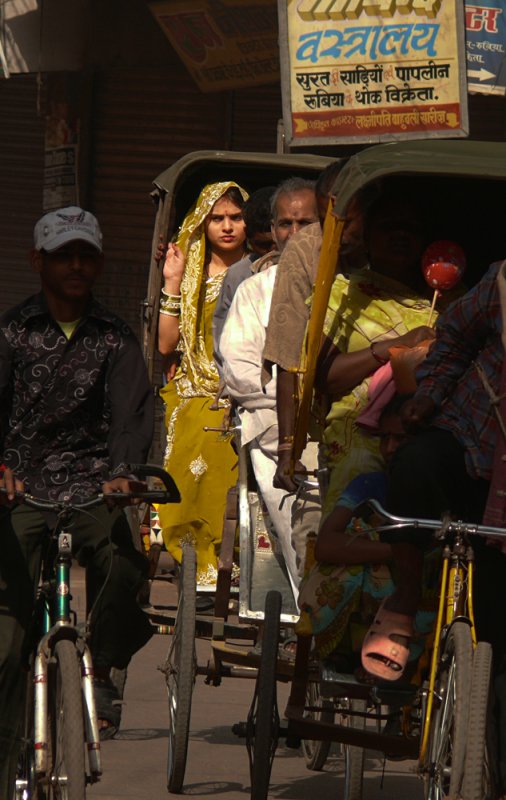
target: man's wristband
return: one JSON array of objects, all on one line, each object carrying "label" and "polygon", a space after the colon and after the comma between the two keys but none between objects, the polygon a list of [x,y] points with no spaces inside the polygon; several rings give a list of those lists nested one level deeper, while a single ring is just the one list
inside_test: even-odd
[{"label": "man's wristband", "polygon": [[277,450],[279,454],[279,452],[290,451],[292,448],[292,443],[290,443],[286,442],[286,443],[279,444]]}]

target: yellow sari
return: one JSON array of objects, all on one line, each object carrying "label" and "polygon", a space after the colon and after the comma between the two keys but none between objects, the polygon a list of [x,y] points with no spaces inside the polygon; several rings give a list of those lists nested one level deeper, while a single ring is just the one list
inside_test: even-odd
[{"label": "yellow sari", "polygon": [[247,194],[232,181],[207,185],[201,193],[194,208],[185,216],[177,241],[186,258],[185,270],[181,286],[180,340],[178,346],[182,358],[174,378],[159,392],[166,406],[165,416],[167,439],[164,467],[173,477],[181,493],[181,503],[159,507],[159,517],[165,547],[177,562],[181,561],[183,543],[190,542],[195,547],[197,556],[197,582],[202,585],[215,585],[217,574],[217,554],[221,540],[227,491],[237,481],[236,468],[237,458],[232,448],[230,439],[215,431],[204,432],[204,427],[220,428],[227,403],[221,400],[217,410],[209,409],[218,389],[219,379],[213,356],[212,321],[216,302],[225,273],[205,279],[205,241],[204,222],[215,204],[230,187],[237,186],[246,200]]},{"label": "yellow sari", "polygon": [[[347,278],[341,274],[337,276],[332,287],[324,331],[342,353],[354,352],[368,347],[372,342],[399,336],[418,326],[427,325],[430,317],[430,302],[399,282],[364,267]],[[383,463],[379,453],[379,442],[377,437],[368,436],[354,422],[368,403],[369,376],[347,394],[335,399],[327,416],[323,441],[323,456],[329,469],[329,483],[322,514],[327,515],[335,506],[344,488],[358,475],[382,470]]]}]

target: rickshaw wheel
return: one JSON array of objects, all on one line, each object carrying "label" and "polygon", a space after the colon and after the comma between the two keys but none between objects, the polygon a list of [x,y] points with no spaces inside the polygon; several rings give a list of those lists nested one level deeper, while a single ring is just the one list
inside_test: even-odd
[{"label": "rickshaw wheel", "polygon": [[[343,800],[361,800],[362,796],[365,753],[363,748],[349,745],[342,745],[342,752],[344,757],[345,775],[345,784]],[[348,712],[357,712],[364,713],[367,709],[366,700],[342,698],[339,702],[339,715],[338,724],[364,730],[366,726],[366,717],[356,716]]]},{"label": "rickshaw wheel", "polygon": [[164,669],[168,694],[169,714],[168,756],[167,773],[167,787],[170,792],[179,793],[183,785],[187,756],[192,697],[196,671],[195,634],[196,600],[196,551],[189,545],[184,545],[183,550],[182,561],[180,569],[180,584],[178,604],[173,635]]},{"label": "rickshaw wheel", "polygon": [[472,647],[470,627],[466,622],[456,621],[450,628],[444,642],[434,689],[435,698],[430,727],[428,745],[428,761],[423,768],[425,775],[425,797],[429,800],[443,800],[447,797],[456,797],[460,794],[464,772],[464,764],[468,734],[469,700],[471,688],[472,660]]},{"label": "rickshaw wheel", "polygon": [[467,742],[462,795],[468,800],[488,800],[496,796],[495,787],[494,760],[492,754],[493,743],[490,735],[492,648],[490,644],[485,642],[479,642],[473,655],[470,703]]},{"label": "rickshaw wheel", "polygon": [[[308,710],[305,717],[315,721],[319,721],[332,723],[334,719],[333,702],[323,699],[320,694],[319,685],[316,681],[309,681],[307,690],[306,699],[307,705],[313,708],[317,707],[322,710]],[[301,743],[302,750],[306,763],[307,769],[314,771],[319,771],[323,769],[329,754],[332,742],[328,741],[313,740],[303,739]]]},{"label": "rickshaw wheel", "polygon": [[277,662],[280,633],[281,594],[276,591],[269,591],[266,596],[261,658],[252,705],[248,716],[246,738],[250,761],[251,787],[251,800],[265,800],[268,796],[271,768],[278,742],[280,721],[277,705],[276,678]]}]

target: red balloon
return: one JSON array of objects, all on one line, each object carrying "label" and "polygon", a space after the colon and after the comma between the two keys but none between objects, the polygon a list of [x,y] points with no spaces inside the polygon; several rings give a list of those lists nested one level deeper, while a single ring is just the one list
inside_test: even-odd
[{"label": "red balloon", "polygon": [[453,288],[459,281],[466,266],[466,256],[462,247],[453,241],[439,240],[428,246],[422,256],[422,271],[428,285],[437,290],[448,290]]}]

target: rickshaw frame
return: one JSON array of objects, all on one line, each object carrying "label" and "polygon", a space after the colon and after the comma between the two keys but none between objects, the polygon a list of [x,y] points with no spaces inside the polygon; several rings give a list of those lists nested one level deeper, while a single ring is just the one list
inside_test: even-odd
[{"label": "rickshaw frame", "polygon": [[[238,453],[240,478],[237,495],[229,494],[221,544],[213,616],[197,614],[195,592],[187,589],[195,579],[195,554],[184,547],[180,584],[187,587],[175,613],[159,608],[150,610],[150,618],[158,632],[171,634],[172,638],[166,662],[162,667],[170,694],[181,692],[180,713],[185,719],[177,719],[169,738],[174,740],[169,746],[168,787],[170,791],[179,792],[183,785],[187,751],[192,689],[196,675],[203,675],[207,683],[218,686],[224,677],[256,677],[261,654],[250,647],[226,640],[257,641],[258,627],[263,619],[263,608],[254,609],[248,605],[248,590],[243,577],[250,568],[251,556],[248,538],[252,536],[246,473],[246,450],[238,443]],[[157,392],[157,365],[161,384],[162,364],[156,353],[158,308],[162,279],[163,260],[158,259],[159,241],[167,242],[175,238],[182,216],[192,204],[205,183],[233,179],[249,190],[279,183],[282,179],[298,175],[314,179],[335,158],[306,154],[252,153],[217,151],[196,151],[181,158],[155,179],[152,197],[157,207],[152,244],[147,296],[142,307],[142,346],[150,377]],[[241,569],[238,616],[240,624],[230,623],[228,619],[236,526],[240,533]],[[192,642],[196,638],[210,639],[211,655],[207,664],[198,664]],[[151,461],[163,461],[163,427],[160,413],[156,426]],[[278,672],[280,680],[290,681],[294,664],[280,660]],[[172,729],[179,701],[169,697]],[[282,615],[283,624],[292,625],[296,618],[293,613]],[[179,688],[174,679],[178,671],[185,676]]]},{"label": "rickshaw frame", "polygon": [[[452,141],[430,140],[410,142],[398,142],[373,146],[352,156],[337,178],[333,188],[335,199],[333,207],[329,209],[324,225],[322,249],[312,301],[312,311],[299,371],[301,377],[302,389],[296,426],[292,463],[299,457],[305,442],[317,359],[323,331],[324,318],[333,279],[348,208],[353,197],[376,181],[392,177],[399,178],[433,177],[448,179],[458,178],[502,181],[506,180],[506,143],[496,143],[459,140]],[[348,746],[368,747],[410,758],[424,757],[427,745],[426,732],[420,737],[394,737],[305,718],[304,710],[308,681],[308,671],[311,637],[299,637],[292,687],[285,713],[288,724],[287,736],[292,739],[299,737],[324,741],[336,741]],[[344,679],[341,689],[342,696],[366,699],[370,691],[369,685],[360,686],[355,682],[347,686]],[[264,780],[259,792],[252,786],[252,800],[264,800],[266,785]],[[336,249],[331,253],[325,251],[325,242],[332,242]],[[474,631],[471,609],[470,628]],[[444,574],[442,584],[444,589],[446,578]],[[391,690],[395,694],[395,683]]]}]

